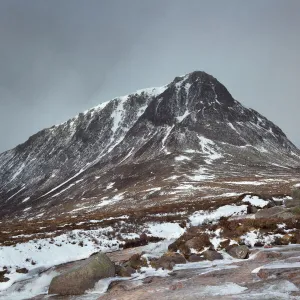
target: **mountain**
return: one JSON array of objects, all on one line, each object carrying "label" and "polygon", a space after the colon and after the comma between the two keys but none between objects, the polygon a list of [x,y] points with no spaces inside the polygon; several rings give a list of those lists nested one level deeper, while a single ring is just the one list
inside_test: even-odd
[{"label": "mountain", "polygon": [[197,71],[177,78],[163,87],[140,90],[130,95],[113,99],[76,116],[64,123],[41,131],[32,136],[24,143],[13,149],[0,154],[0,219],[14,219],[50,218],[62,214],[71,216],[94,211],[123,211],[168,204],[176,202],[202,200],[222,196],[226,197],[238,192],[235,180],[242,182],[247,186],[247,191],[255,191],[258,186],[276,190],[278,182],[299,175],[300,161],[300,152],[288,139],[281,129],[254,110],[246,108],[233,98],[226,88],[214,77],[204,72]]}]

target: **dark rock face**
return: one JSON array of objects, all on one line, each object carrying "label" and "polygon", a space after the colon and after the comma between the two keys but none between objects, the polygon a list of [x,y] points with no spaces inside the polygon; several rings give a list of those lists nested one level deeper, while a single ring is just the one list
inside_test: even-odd
[{"label": "dark rock face", "polygon": [[[0,218],[9,217],[36,217],[42,213],[46,216],[55,216],[59,212],[69,213],[80,206],[90,207],[94,210],[108,208],[102,203],[104,196],[111,200],[109,205],[113,206],[120,198],[117,192],[135,184],[144,185],[151,176],[160,176],[161,181],[173,174],[184,174],[189,175],[203,167],[211,169],[211,174],[222,173],[221,166],[227,164],[227,170],[241,165],[245,169],[252,167],[267,169],[278,165],[287,168],[295,168],[300,165],[300,152],[277,126],[255,111],[244,107],[232,97],[226,88],[211,75],[197,71],[175,79],[169,84],[160,88],[147,89],[128,96],[117,98],[84,112],[62,124],[41,131],[31,137],[24,143],[0,155]],[[134,196],[125,194],[121,196],[131,201],[133,206],[142,205],[157,194],[152,194],[144,201],[135,201]],[[184,159],[185,166],[179,166]]]},{"label": "dark rock face", "polygon": [[106,254],[100,253],[94,256],[93,256],[83,265],[76,268],[70,270],[63,274],[57,276],[53,278],[49,287],[48,294],[56,294],[64,296],[69,295],[79,295],[83,294],[87,290],[93,288],[96,282],[103,278],[111,277],[115,276],[115,267]]}]

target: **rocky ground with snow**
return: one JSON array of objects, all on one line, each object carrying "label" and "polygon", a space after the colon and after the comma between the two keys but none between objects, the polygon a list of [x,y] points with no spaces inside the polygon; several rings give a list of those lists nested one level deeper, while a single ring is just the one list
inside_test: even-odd
[{"label": "rocky ground with snow", "polygon": [[194,211],[182,218],[182,214],[160,216],[156,219],[143,220],[132,223],[130,217],[125,215],[114,218],[78,222],[76,226],[91,226],[70,230],[71,224],[65,224],[66,230],[46,233],[40,238],[35,234],[27,236],[11,235],[10,245],[0,245],[0,299],[45,299],[52,278],[81,264],[91,255],[98,252],[107,253],[116,266],[115,277],[100,280],[92,289],[88,289],[84,295],[64,297],[53,296],[49,299],[136,299],[182,299],[184,294],[189,299],[216,299],[220,296],[230,299],[269,297],[263,299],[291,299],[299,297],[300,271],[300,249],[297,245],[300,241],[300,216],[296,205],[298,200],[290,196],[266,198],[251,194],[245,194],[220,206]]}]

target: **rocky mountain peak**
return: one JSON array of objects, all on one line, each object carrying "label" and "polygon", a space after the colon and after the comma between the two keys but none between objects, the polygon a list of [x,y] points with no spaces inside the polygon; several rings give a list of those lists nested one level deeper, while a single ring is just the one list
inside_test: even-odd
[{"label": "rocky mountain peak", "polygon": [[[212,76],[204,72],[196,71],[175,79],[165,86],[140,90],[130,95],[115,98],[86,111],[63,123],[41,131],[29,138],[25,143],[0,155],[0,216],[21,215],[25,218],[40,213],[55,214],[56,206],[60,207],[68,213],[85,202],[87,209],[99,204],[98,209],[113,208],[115,202],[127,199],[126,205],[145,205],[146,199],[140,203],[135,201],[136,193],[135,187],[149,186],[149,175],[157,183],[162,195],[167,192],[164,186],[179,185],[178,176],[184,181],[196,178],[188,192],[195,190],[193,186],[199,180],[233,174],[238,171],[247,173],[252,166],[268,168],[292,169],[300,165],[300,151],[292,144],[278,127],[254,110],[246,108],[233,98],[226,88]],[[108,188],[112,182],[114,188]],[[177,190],[169,192],[177,194]]]}]

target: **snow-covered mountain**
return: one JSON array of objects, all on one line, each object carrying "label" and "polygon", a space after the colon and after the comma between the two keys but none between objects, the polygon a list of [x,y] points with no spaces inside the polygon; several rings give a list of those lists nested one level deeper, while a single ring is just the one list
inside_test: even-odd
[{"label": "snow-covered mountain", "polygon": [[300,151],[287,138],[281,129],[254,110],[246,108],[233,98],[224,86],[213,77],[204,72],[196,71],[181,77],[177,77],[170,83],[162,87],[142,90],[127,96],[116,98],[80,114],[64,123],[41,131],[31,137],[24,143],[0,155],[0,217],[19,217],[26,218],[81,213],[86,211],[134,209],[139,206],[156,205],[172,201],[181,201],[185,197],[193,196],[196,191],[202,198],[208,193],[201,186],[203,182],[235,176],[251,176],[293,173],[300,165]]}]

